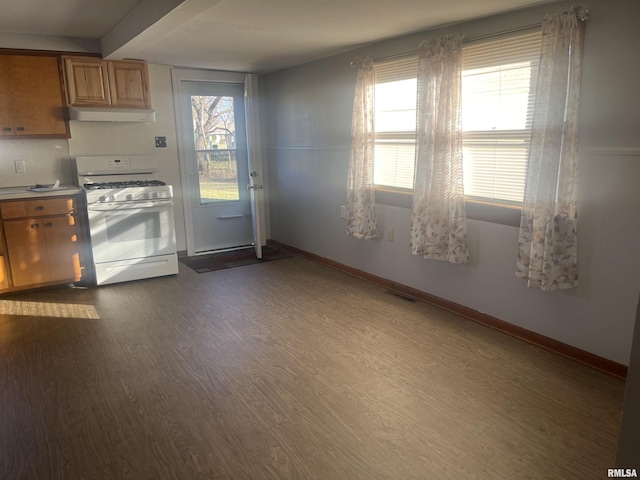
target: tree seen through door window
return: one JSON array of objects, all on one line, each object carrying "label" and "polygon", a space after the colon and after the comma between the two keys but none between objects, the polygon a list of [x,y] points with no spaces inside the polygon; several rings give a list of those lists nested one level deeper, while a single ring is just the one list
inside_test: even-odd
[{"label": "tree seen through door window", "polygon": [[233,96],[192,96],[191,100],[194,135],[194,144],[198,162],[199,186],[201,203],[207,203],[223,201],[236,201],[240,199],[238,185],[234,107]]}]

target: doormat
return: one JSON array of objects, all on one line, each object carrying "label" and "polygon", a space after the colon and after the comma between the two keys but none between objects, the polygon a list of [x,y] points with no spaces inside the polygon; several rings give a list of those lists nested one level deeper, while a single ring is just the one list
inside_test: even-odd
[{"label": "doormat", "polygon": [[182,257],[177,260],[197,272],[202,273],[218,270],[253,264],[260,263],[292,257],[293,256],[269,246],[262,247],[262,259],[257,258],[253,247],[244,249],[189,257]]}]

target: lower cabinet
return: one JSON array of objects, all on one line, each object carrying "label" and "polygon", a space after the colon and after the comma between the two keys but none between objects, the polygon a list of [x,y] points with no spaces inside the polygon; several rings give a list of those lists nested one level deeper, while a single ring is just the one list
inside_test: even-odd
[{"label": "lower cabinet", "polygon": [[4,247],[2,240],[2,229],[0,223],[0,292],[9,288],[8,274],[6,258]]},{"label": "lower cabinet", "polygon": [[[63,198],[56,197],[49,199],[1,202],[0,207],[4,245],[3,255],[6,283],[3,288],[13,290],[80,281],[82,275],[82,266],[83,248],[81,240],[82,230],[78,222],[75,199],[73,197]],[[3,287],[0,272],[0,292]]]}]

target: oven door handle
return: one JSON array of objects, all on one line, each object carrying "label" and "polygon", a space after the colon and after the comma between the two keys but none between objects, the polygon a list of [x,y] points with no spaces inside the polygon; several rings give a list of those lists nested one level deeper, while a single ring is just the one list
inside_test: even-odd
[{"label": "oven door handle", "polygon": [[173,200],[162,200],[160,201],[138,202],[123,202],[105,203],[91,204],[87,205],[87,210],[92,211],[105,211],[128,210],[132,210],[152,208],[173,207]]}]

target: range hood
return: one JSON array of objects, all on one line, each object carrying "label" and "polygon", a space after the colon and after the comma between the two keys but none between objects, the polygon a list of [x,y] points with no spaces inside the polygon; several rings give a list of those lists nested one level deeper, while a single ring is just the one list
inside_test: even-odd
[{"label": "range hood", "polygon": [[69,120],[78,121],[109,122],[155,122],[155,111],[151,109],[134,109],[112,108],[78,107],[69,107]]}]

